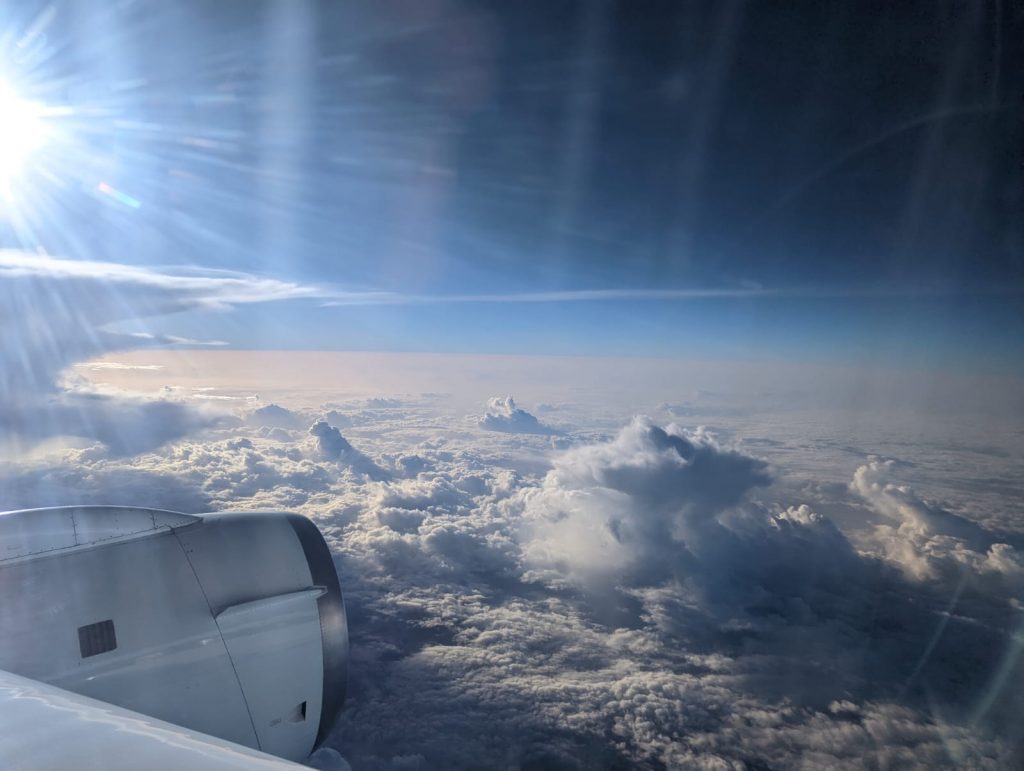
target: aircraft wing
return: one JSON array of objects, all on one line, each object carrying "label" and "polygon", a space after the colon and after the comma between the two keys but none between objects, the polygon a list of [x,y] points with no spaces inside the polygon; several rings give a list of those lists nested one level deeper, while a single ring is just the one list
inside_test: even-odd
[{"label": "aircraft wing", "polygon": [[153,718],[54,686],[0,670],[0,757],[9,771],[28,771],[58,769],[132,770],[139,769],[194,769],[198,771],[236,769],[281,770],[303,768],[296,764],[244,746]]}]

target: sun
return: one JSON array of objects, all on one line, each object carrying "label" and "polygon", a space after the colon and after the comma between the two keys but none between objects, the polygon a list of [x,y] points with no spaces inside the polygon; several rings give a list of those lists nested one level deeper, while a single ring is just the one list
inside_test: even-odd
[{"label": "sun", "polygon": [[8,83],[0,81],[0,196],[10,198],[12,185],[25,171],[33,155],[46,144],[50,136],[50,127],[47,121],[48,110],[45,105],[22,98]]}]

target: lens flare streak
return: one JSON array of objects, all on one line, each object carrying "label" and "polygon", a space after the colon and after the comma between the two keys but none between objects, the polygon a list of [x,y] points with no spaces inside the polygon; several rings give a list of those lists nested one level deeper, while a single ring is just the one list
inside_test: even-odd
[{"label": "lens flare streak", "polygon": [[129,195],[113,187],[106,182],[100,182],[96,187],[96,191],[127,207],[134,209],[138,209],[142,206],[141,202]]}]

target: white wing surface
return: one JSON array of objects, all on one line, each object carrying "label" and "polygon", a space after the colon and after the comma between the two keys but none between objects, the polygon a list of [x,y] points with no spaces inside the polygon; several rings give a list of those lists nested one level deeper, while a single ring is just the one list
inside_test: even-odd
[{"label": "white wing surface", "polygon": [[270,770],[301,769],[299,765],[264,753],[46,684],[0,670],[0,757],[8,771],[50,771],[54,769],[72,769],[118,771],[194,769],[198,771],[236,769]]}]

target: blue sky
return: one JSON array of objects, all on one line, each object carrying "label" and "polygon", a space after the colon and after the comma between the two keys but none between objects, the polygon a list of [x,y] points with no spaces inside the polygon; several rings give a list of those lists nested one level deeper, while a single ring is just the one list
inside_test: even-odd
[{"label": "blue sky", "polygon": [[1002,297],[873,298],[827,297],[819,298],[760,298],[533,302],[489,302],[331,306],[309,301],[241,308],[220,316],[184,315],[149,323],[145,326],[195,339],[208,339],[215,333],[238,347],[343,350],[434,351],[472,353],[670,357],[712,359],[773,360],[863,364],[931,370],[956,370],[1021,374],[1021,339],[1018,309]]},{"label": "blue sky", "polygon": [[[325,298],[139,322],[147,330],[245,347],[775,358],[1020,371],[1023,333],[1024,229],[1019,218],[1024,139],[1015,96],[1023,69],[1003,40],[1012,33],[1001,13],[971,6],[943,14],[925,2],[871,13],[856,3],[787,9],[735,4],[696,6],[650,3],[640,15],[607,3],[438,3],[427,8],[366,4],[224,2],[112,11],[56,2],[8,10],[0,46],[3,78],[21,98],[45,107],[50,137],[20,166],[0,230],[0,245],[67,258],[188,271],[228,270],[263,275],[317,289]],[[590,291],[712,292],[718,296],[500,302],[506,295]],[[338,293],[387,293],[381,304],[327,305]]]}]

